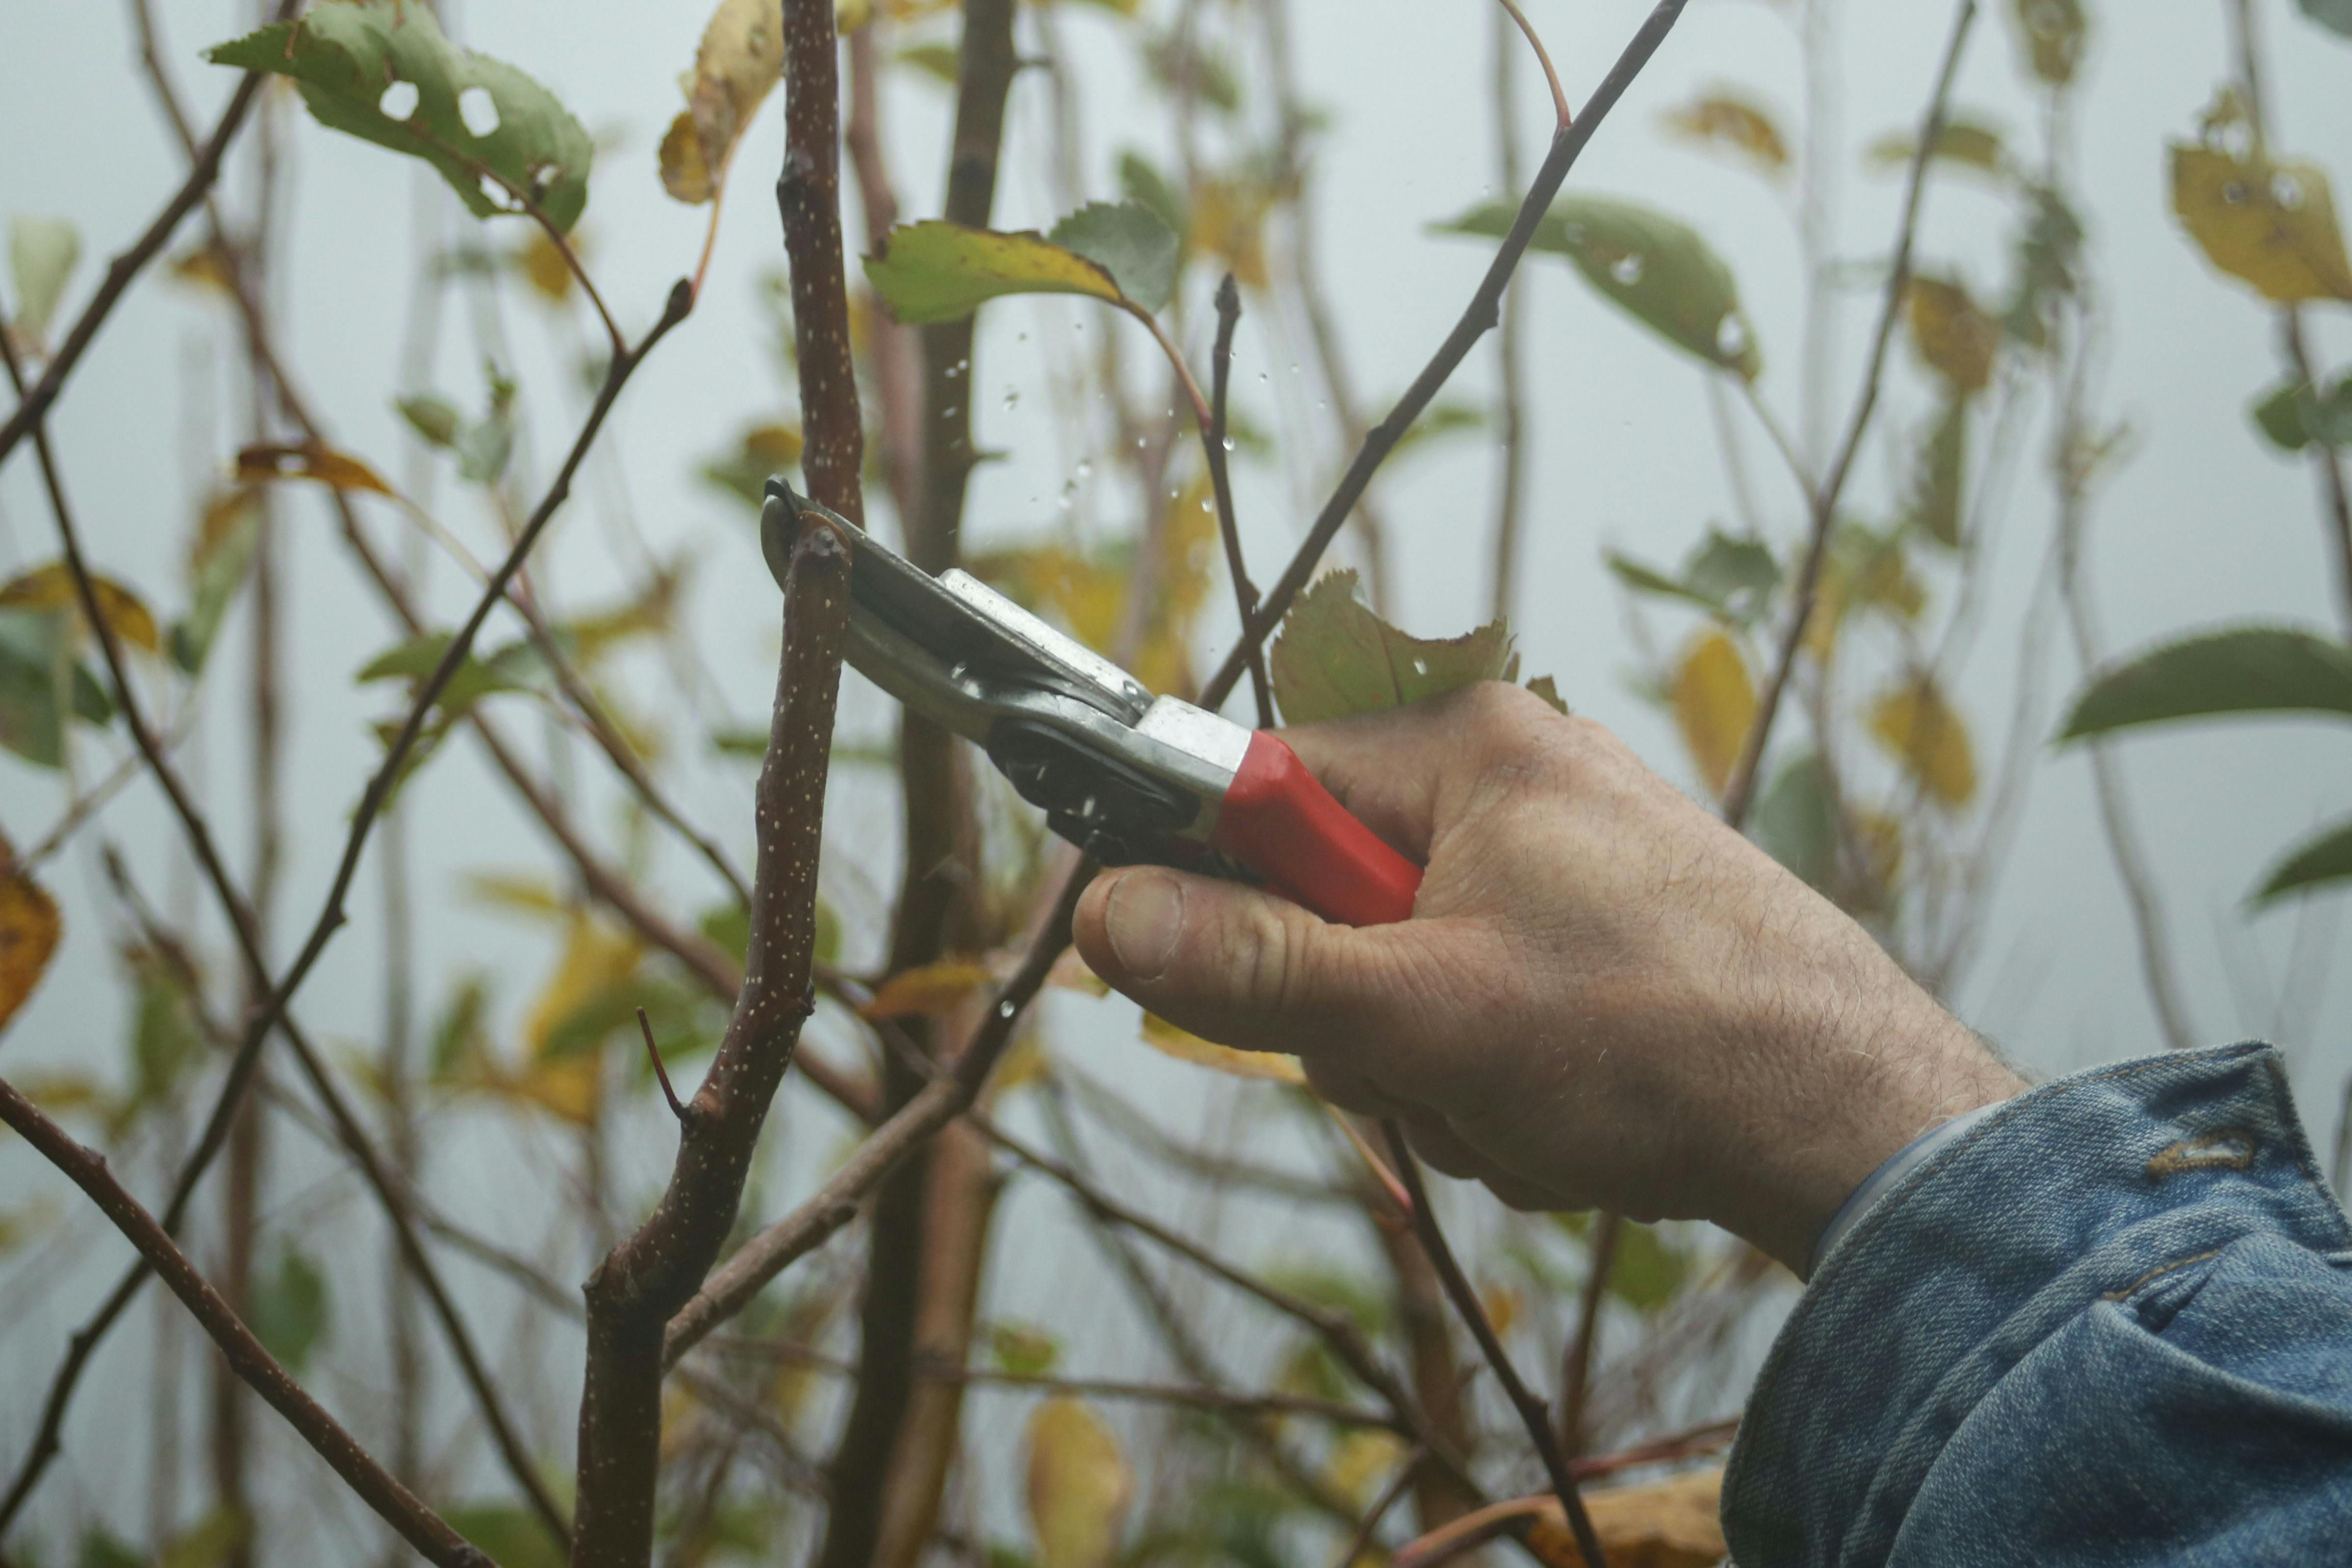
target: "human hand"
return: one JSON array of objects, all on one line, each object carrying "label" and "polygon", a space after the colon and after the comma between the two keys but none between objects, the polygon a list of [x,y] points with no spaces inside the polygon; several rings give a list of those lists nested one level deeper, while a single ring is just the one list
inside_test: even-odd
[{"label": "human hand", "polygon": [[1488,683],[1419,706],[1284,731],[1284,737],[1336,797],[1377,833],[1427,867],[1412,920],[1364,930],[1328,925],[1290,902],[1243,885],[1146,866],[1105,873],[1081,899],[1074,925],[1078,949],[1098,976],[1152,1011],[1208,1039],[1244,1049],[1297,1053],[1318,1093],[1349,1111],[1400,1118],[1423,1158],[1524,1208],[1607,1207],[1638,1219],[1707,1218],[1803,1272],[1812,1240],[1851,1191],[1887,1156],[1937,1122],[2016,1093],[2023,1084],[1836,907],[1655,775],[1599,724],[1566,717],[1517,687]]}]

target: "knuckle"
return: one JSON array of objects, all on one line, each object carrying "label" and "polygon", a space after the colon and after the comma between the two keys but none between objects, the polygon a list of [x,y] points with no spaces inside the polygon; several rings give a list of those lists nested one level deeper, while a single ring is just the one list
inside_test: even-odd
[{"label": "knuckle", "polygon": [[1253,1011],[1278,1014],[1287,1013],[1297,1006],[1302,989],[1305,955],[1301,951],[1303,933],[1267,901],[1257,901],[1234,933],[1235,952],[1231,955],[1241,1003]]}]

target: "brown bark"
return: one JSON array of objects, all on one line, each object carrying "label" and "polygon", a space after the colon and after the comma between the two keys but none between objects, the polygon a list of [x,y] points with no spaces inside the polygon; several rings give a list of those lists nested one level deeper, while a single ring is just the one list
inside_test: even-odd
[{"label": "brown bark", "polygon": [[[1412,1234],[1375,1223],[1373,1228],[1395,1281],[1397,1311],[1410,1365],[1412,1386],[1429,1426],[1461,1453],[1471,1452],[1463,1400],[1464,1372],[1454,1354],[1441,1283],[1428,1258]],[[1424,1533],[1478,1507],[1479,1500],[1440,1465],[1422,1465],[1413,1472],[1412,1490],[1419,1527]]]}]

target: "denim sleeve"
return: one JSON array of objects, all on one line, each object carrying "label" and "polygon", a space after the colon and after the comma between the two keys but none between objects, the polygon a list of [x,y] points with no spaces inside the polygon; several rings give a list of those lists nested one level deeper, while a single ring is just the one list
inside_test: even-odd
[{"label": "denim sleeve", "polygon": [[2009,1102],[1906,1177],[1832,1247],[1769,1354],[1741,1428],[1722,1495],[1726,1536],[1741,1568],[1794,1565],[2163,1565],[2352,1563],[2352,1228],[2319,1178],[2275,1051],[2253,1043],[2128,1062],[2053,1082]]}]

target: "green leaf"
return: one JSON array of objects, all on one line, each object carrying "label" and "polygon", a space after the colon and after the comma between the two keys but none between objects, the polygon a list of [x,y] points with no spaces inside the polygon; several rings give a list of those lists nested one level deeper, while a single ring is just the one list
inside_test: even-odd
[{"label": "green leaf", "polygon": [[68,613],[58,611],[0,609],[0,746],[41,767],[61,768],[65,759],[65,726],[69,717],[102,726],[112,719],[112,702],[89,671],[71,656],[75,630]]},{"label": "green leaf", "polygon": [[1050,1373],[1058,1359],[1060,1345],[1058,1339],[1051,1331],[1032,1323],[1000,1322],[990,1324],[987,1335],[991,1352],[1000,1369],[1019,1376],[1041,1376]]},{"label": "green leaf", "polygon": [[83,1537],[75,1561],[77,1568],[150,1568],[150,1558],[146,1553],[128,1546],[101,1526],[93,1525]]},{"label": "green leaf", "polygon": [[[2011,172],[2002,134],[1995,126],[1963,113],[1948,114],[1930,150],[1930,161],[2005,178]],[[1864,151],[1865,162],[1885,173],[1906,169],[1917,147],[1916,137],[1909,131],[1896,131],[1877,138]]]},{"label": "green leaf", "polygon": [[1507,622],[1500,618],[1462,637],[1444,639],[1414,638],[1382,620],[1359,599],[1357,573],[1346,570],[1329,572],[1302,593],[1285,617],[1269,662],[1272,683],[1285,723],[1297,725],[1419,702],[1483,680],[1516,678],[1517,660]]},{"label": "green leaf", "polygon": [[1966,464],[1969,400],[1958,394],[1949,396],[1915,460],[1906,521],[1948,549],[1961,546],[1964,514],[1962,492]]},{"label": "green leaf", "polygon": [[1117,171],[1121,193],[1129,202],[1149,208],[1180,238],[1191,231],[1191,222],[1186,201],[1174,189],[1154,163],[1136,151],[1125,150],[1119,155]]},{"label": "green leaf", "polygon": [[1614,1262],[1607,1281],[1610,1293],[1639,1312],[1649,1312],[1668,1301],[1689,1276],[1692,1262],[1687,1253],[1668,1241],[1655,1227],[1628,1221],[1620,1227]]},{"label": "green leaf", "polygon": [[126,956],[136,990],[130,1040],[131,1082],[125,1094],[110,1108],[106,1121],[110,1136],[119,1136],[133,1125],[143,1112],[169,1101],[187,1068],[202,1057],[205,1043],[194,1001],[187,993],[180,972],[152,953],[134,949]]},{"label": "green leaf", "polygon": [[2201,635],[2140,653],[2098,674],[2077,699],[2058,737],[2061,742],[2139,725],[2235,713],[2317,712],[2352,715],[2352,649],[2301,630],[2277,627],[2245,627]]},{"label": "green leaf", "polygon": [[446,1506],[440,1511],[452,1528],[495,1561],[502,1568],[564,1568],[569,1558],[536,1514],[518,1506],[483,1503]]},{"label": "green leaf", "polygon": [[395,400],[394,407],[421,438],[436,448],[447,448],[456,441],[460,425],[460,416],[454,406],[437,395],[422,394]]},{"label": "green leaf", "polygon": [[2304,382],[2288,379],[2257,399],[2248,411],[2258,429],[2273,445],[2292,454],[2315,442],[2332,447],[2352,446],[2352,374],[2346,375],[2323,395]]},{"label": "green leaf", "polygon": [[[457,715],[482,697],[499,693],[545,690],[553,678],[538,649],[526,640],[518,640],[485,656],[467,656],[443,688],[436,705],[446,717]],[[419,683],[432,675],[447,649],[453,633],[436,631],[394,645],[369,662],[353,677],[358,684],[401,678]]]},{"label": "green leaf", "polygon": [[1154,313],[1167,304],[1175,282],[1180,241],[1177,233],[1150,207],[1139,202],[1092,203],[1058,221],[1047,237],[1054,243],[1104,267],[1128,299]]},{"label": "green leaf", "polygon": [[488,974],[477,970],[462,978],[435,1027],[428,1057],[430,1079],[438,1083],[458,1079],[467,1063],[484,1059],[488,1052],[488,1011],[490,998]]},{"label": "green leaf", "polygon": [[68,220],[20,215],[12,218],[10,225],[10,259],[16,301],[9,324],[36,344],[41,342],[80,255],[80,239],[76,226]]},{"label": "green leaf", "polygon": [[1818,755],[1809,752],[1780,768],[1758,802],[1753,821],[1756,841],[1780,863],[1816,889],[1828,885],[1835,870],[1838,826],[1826,768]]},{"label": "green leaf", "polygon": [[2352,819],[2347,819],[2320,831],[2291,850],[2271,873],[2251,901],[2256,907],[2263,906],[2288,894],[2310,889],[2324,883],[2352,879]]},{"label": "green leaf", "polygon": [[155,1568],[226,1568],[251,1534],[246,1519],[236,1509],[220,1506],[197,1523],[175,1535],[156,1561]]},{"label": "green leaf", "polygon": [[2004,329],[2016,340],[2036,350],[2048,348],[2053,340],[2052,324],[2059,300],[2074,295],[2084,233],[2081,222],[2058,191],[2036,184],[2030,188],[2030,214],[2015,242],[2013,269],[2015,291],[2001,321]]},{"label": "green leaf", "polygon": [[[1533,232],[1529,248],[1570,258],[1593,287],[1674,344],[1716,366],[1753,381],[1762,363],[1753,332],[1739,305],[1737,286],[1729,268],[1696,232],[1675,218],[1630,202],[1598,196],[1570,195],[1559,198]],[[1438,232],[1503,237],[1517,218],[1517,204],[1499,201],[1484,204],[1436,228]]]},{"label": "green leaf", "polygon": [[231,602],[248,575],[260,536],[262,514],[257,489],[241,486],[220,492],[206,506],[199,519],[197,538],[190,553],[191,594],[188,611],[169,631],[169,648],[173,662],[189,675],[200,674]]},{"label": "green leaf", "polygon": [[1487,412],[1482,407],[1454,400],[1441,400],[1429,404],[1391,447],[1390,461],[1451,435],[1464,434],[1482,428],[1487,423]]},{"label": "green leaf", "polygon": [[2347,37],[2352,37],[2352,0],[2298,0],[2299,8],[2306,17],[2320,26]]},{"label": "green leaf", "polygon": [[252,1283],[245,1320],[266,1349],[291,1372],[299,1375],[311,1352],[327,1333],[331,1315],[327,1279],[318,1266],[301,1252],[290,1247],[281,1254],[276,1271],[260,1275]]},{"label": "green leaf", "polygon": [[293,22],[275,24],[206,52],[212,63],[293,77],[311,114],[322,124],[430,162],[478,217],[523,210],[513,198],[527,197],[557,230],[569,232],[584,207],[593,145],[586,131],[551,94],[516,68],[453,45],[444,36],[431,8],[410,0],[347,0],[316,6]]},{"label": "green leaf", "polygon": [[989,299],[1005,295],[1047,293],[1078,294],[1118,304],[1124,298],[1109,269],[1034,232],[1005,233],[971,228],[939,219],[895,228],[885,237],[879,253],[864,260],[865,273],[896,320],[910,326],[961,319]]},{"label": "green leaf", "polygon": [[1603,559],[1619,580],[1634,591],[1685,600],[1736,624],[1750,624],[1769,609],[1771,595],[1781,580],[1781,568],[1768,546],[1752,538],[1734,538],[1713,528],[1685,559],[1678,580],[1621,553],[1607,551]]},{"label": "green leaf", "polygon": [[2079,66],[2087,38],[2088,24],[2081,0],[2012,0],[2011,15],[2032,73],[2046,85],[2062,88],[2071,82]]}]

